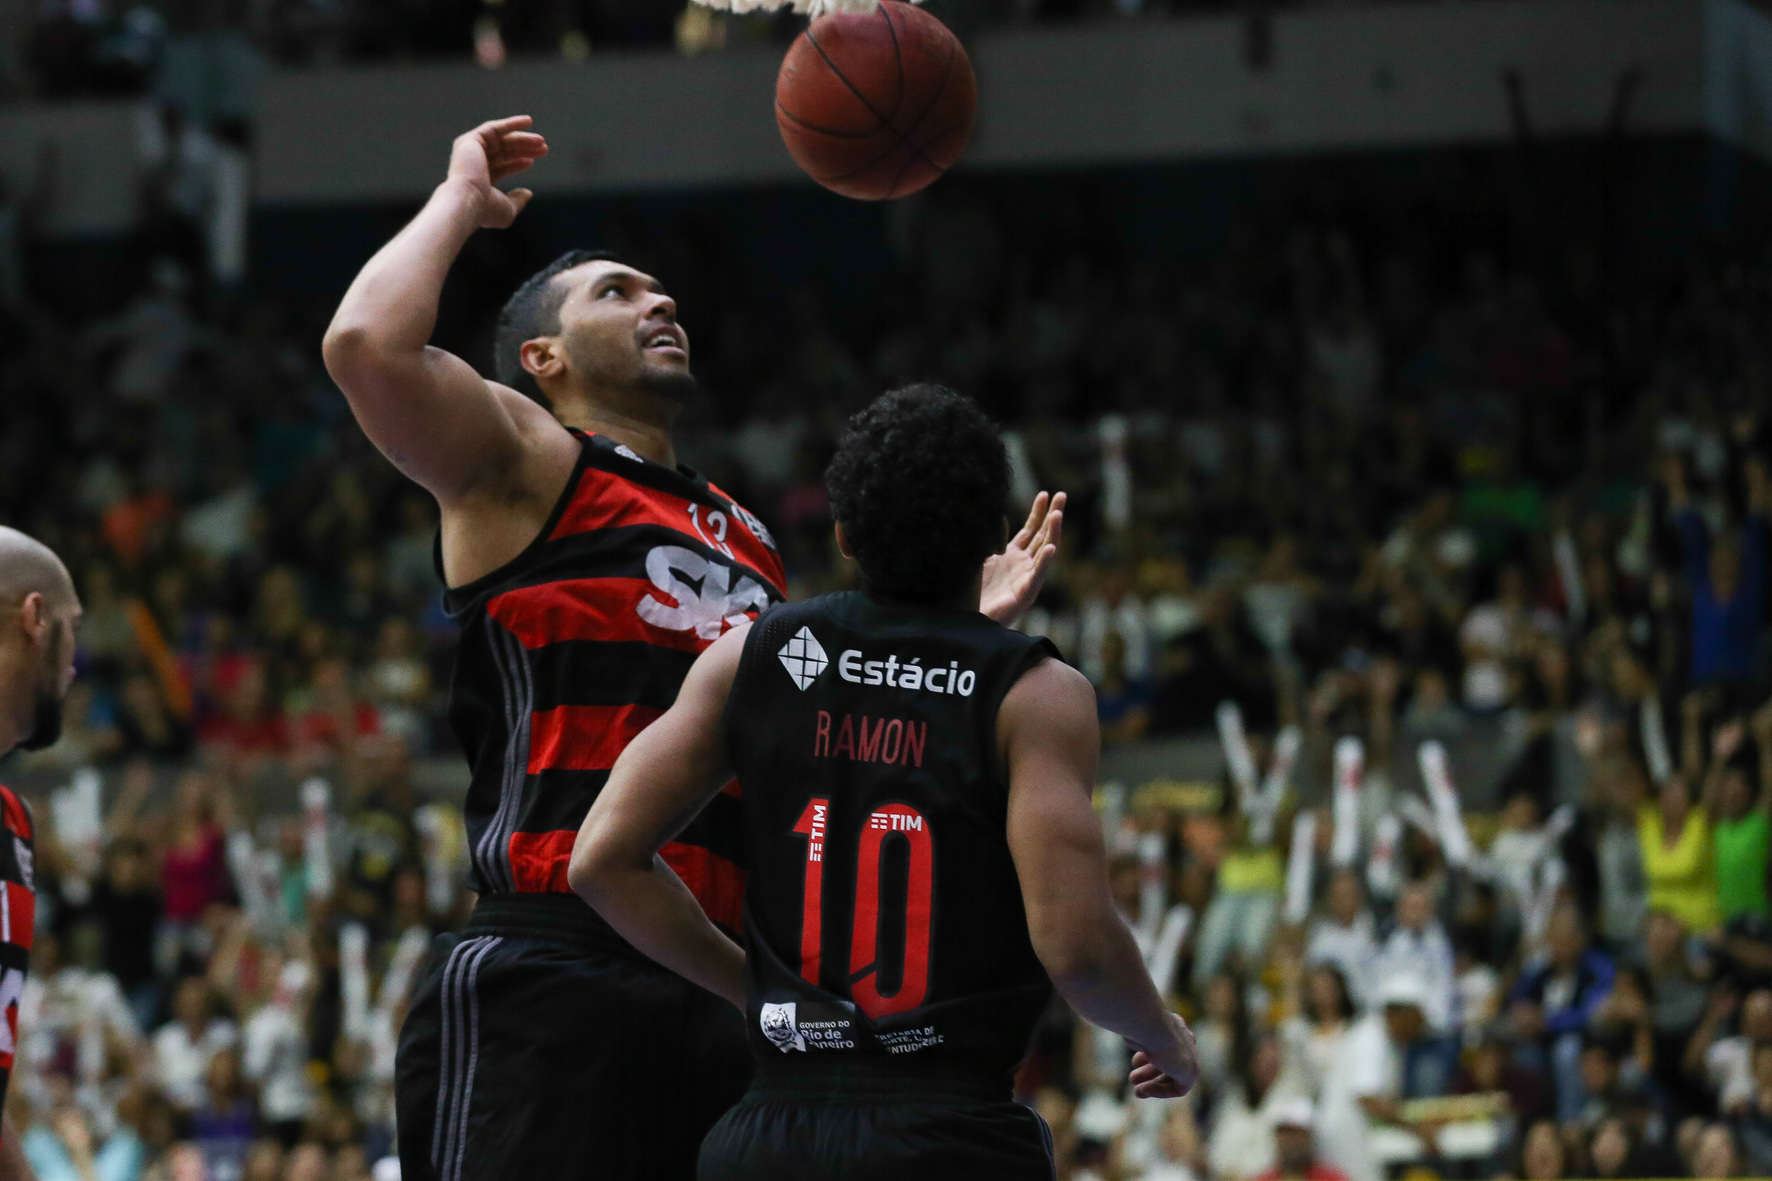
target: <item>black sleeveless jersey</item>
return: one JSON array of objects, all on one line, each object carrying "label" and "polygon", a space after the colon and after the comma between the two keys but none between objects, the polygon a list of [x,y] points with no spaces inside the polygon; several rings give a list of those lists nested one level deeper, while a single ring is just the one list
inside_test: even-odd
[{"label": "black sleeveless jersey", "polygon": [[949,1064],[1007,1077],[1021,1059],[1052,987],[1031,946],[1019,884],[1006,837],[1007,785],[997,741],[997,708],[1019,675],[1053,651],[1047,642],[1006,629],[977,612],[889,605],[860,591],[769,608],[751,630],[725,713],[733,770],[745,785],[744,831],[750,871],[745,897],[745,936],[749,959],[748,1011],[753,1049],[767,1068],[793,1069],[795,1057],[864,1056]]},{"label": "black sleeveless jersey", "polygon": [[[697,653],[783,596],[785,576],[772,539],[763,524],[692,469],[654,464],[605,437],[576,431],[581,456],[544,529],[517,558],[477,581],[446,591],[445,607],[462,628],[451,692],[450,718],[473,770],[463,810],[470,855],[469,887],[479,894],[571,893],[565,875],[578,828],[626,743],[670,707]],[[736,781],[660,852],[715,920],[735,930],[740,921],[743,885],[739,790]]]}]

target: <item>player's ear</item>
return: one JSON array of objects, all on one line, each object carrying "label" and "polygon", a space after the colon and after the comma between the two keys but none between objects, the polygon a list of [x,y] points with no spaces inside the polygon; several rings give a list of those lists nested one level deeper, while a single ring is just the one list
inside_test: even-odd
[{"label": "player's ear", "polygon": [[556,338],[544,337],[525,342],[520,348],[520,362],[526,371],[538,378],[558,376],[565,370],[566,364],[565,350]]},{"label": "player's ear", "polygon": [[33,591],[25,596],[21,602],[18,611],[21,627],[34,643],[42,642],[53,624],[45,597],[41,592]]},{"label": "player's ear", "polygon": [[841,522],[834,522],[834,533],[839,550],[844,557],[854,560],[854,555],[849,546]]}]

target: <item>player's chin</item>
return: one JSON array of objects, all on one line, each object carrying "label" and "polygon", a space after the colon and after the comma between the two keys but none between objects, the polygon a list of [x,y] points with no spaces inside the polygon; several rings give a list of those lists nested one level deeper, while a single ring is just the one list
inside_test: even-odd
[{"label": "player's chin", "polygon": [[687,400],[694,395],[697,389],[696,379],[690,371],[686,355],[680,362],[662,361],[648,356],[642,364],[639,385],[647,391],[680,400]]}]

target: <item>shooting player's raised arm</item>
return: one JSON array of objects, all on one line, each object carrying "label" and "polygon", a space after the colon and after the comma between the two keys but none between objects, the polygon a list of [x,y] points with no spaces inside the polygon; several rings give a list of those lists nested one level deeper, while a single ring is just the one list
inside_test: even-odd
[{"label": "shooting player's raised arm", "polygon": [[418,215],[365,265],[343,300],[324,339],[324,359],[368,437],[400,470],[432,492],[445,509],[477,494],[507,497],[527,491],[529,484],[561,484],[576,458],[577,445],[542,406],[481,376],[464,360],[429,345],[445,278],[461,247],[478,228],[507,228],[530,199],[529,190],[500,191],[495,183],[529,167],[548,150],[543,138],[529,130],[529,117],[521,116],[484,123],[454,141],[448,175]]}]

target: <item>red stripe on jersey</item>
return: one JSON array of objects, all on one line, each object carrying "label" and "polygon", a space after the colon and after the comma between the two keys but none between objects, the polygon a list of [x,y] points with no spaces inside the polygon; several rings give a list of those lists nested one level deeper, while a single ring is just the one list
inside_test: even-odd
[{"label": "red stripe on jersey", "polygon": [[709,918],[735,932],[741,932],[746,875],[742,868],[706,849],[673,841],[661,848],[659,855],[685,883],[698,900]]},{"label": "red stripe on jersey", "polygon": [[15,834],[29,840],[32,836],[32,826],[28,812],[15,794],[8,788],[0,786],[0,806],[3,810],[5,826]]},{"label": "red stripe on jersey", "polygon": [[529,893],[560,893],[571,892],[567,879],[567,871],[573,846],[577,833],[573,831],[556,831],[543,833],[513,833],[507,846],[515,891]]},{"label": "red stripe on jersey", "polygon": [[34,927],[35,896],[32,890],[19,883],[8,881],[0,884],[5,890],[8,922],[8,942],[28,952],[32,946]]},{"label": "red stripe on jersey", "polygon": [[608,770],[630,741],[661,714],[660,710],[644,706],[564,706],[531,714],[528,773],[535,774],[545,770]]},{"label": "red stripe on jersey", "polygon": [[[736,932],[741,930],[745,874],[741,868],[705,849],[672,841],[660,849],[660,855],[696,897],[709,917]],[[528,893],[571,893],[567,873],[577,832],[564,830],[544,833],[513,833],[508,848],[516,891]]]},{"label": "red stripe on jersey", "polygon": [[[688,534],[769,576],[779,586],[783,579],[779,557],[756,537],[736,513],[679,497],[626,479],[616,473],[588,466],[548,541],[555,541],[577,534],[611,528],[652,525]],[[732,502],[711,488],[722,499]]]},{"label": "red stripe on jersey", "polygon": [[688,501],[625,479],[612,472],[587,466],[569,504],[549,537],[550,541],[593,530],[632,526],[659,525],[676,531],[688,527],[687,509]]},{"label": "red stripe on jersey", "polygon": [[515,636],[530,651],[560,641],[641,642],[697,654],[711,642],[699,638],[693,630],[673,630],[648,624],[639,613],[640,604],[649,597],[663,607],[681,606],[647,579],[623,578],[591,578],[558,581],[510,590],[487,601],[487,613]]}]

